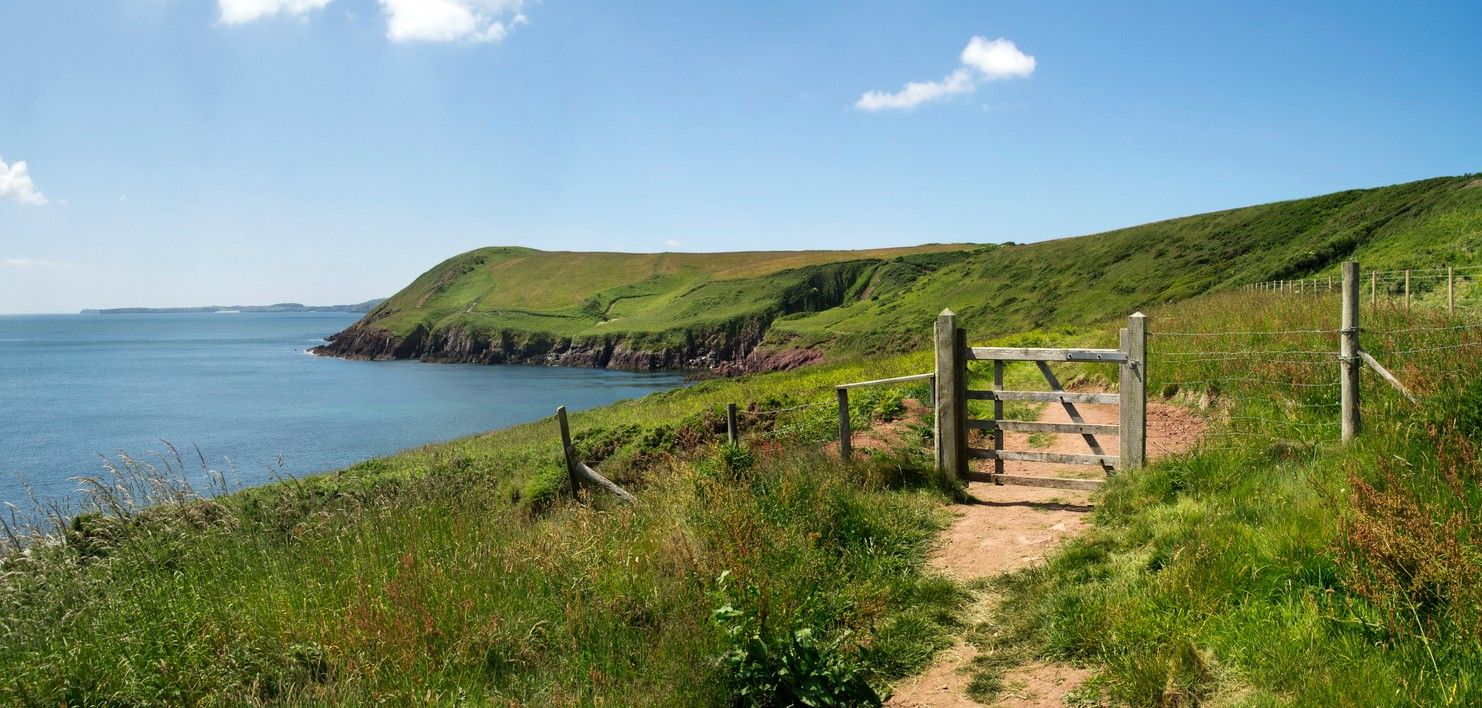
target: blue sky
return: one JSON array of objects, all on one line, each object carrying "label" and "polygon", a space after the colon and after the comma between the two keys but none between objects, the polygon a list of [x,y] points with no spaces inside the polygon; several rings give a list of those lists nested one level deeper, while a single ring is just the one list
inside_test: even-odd
[{"label": "blue sky", "polygon": [[600,2],[582,0],[9,0],[0,14],[0,312],[56,312],[96,306],[351,302],[390,294],[437,261],[479,245],[518,244],[550,249],[650,251],[868,247],[938,241],[1027,241],[1085,233],[1216,209],[1482,169],[1482,3],[1244,3],[854,2]]}]

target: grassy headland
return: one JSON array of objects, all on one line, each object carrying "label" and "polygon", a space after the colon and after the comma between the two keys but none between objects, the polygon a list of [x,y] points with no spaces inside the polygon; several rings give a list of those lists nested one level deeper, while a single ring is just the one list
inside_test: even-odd
[{"label": "grassy headland", "polygon": [[1023,245],[940,246],[848,252],[674,254],[550,253],[517,248],[486,248],[457,256],[430,270],[324,348],[329,354],[453,361],[550,363],[621,368],[712,368],[752,370],[783,368],[809,358],[765,356],[768,352],[898,353],[926,344],[922,323],[947,306],[962,314],[976,336],[1000,336],[1033,329],[1090,325],[1121,314],[1241,284],[1331,274],[1345,258],[1359,258],[1368,269],[1474,264],[1482,259],[1476,243],[1457,236],[1482,229],[1482,181],[1466,175],[1346,192],[1180,218],[1098,234]]}]

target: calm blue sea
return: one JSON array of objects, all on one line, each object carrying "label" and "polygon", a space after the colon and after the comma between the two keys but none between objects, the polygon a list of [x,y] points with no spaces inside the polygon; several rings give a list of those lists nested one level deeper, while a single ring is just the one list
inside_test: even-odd
[{"label": "calm blue sea", "polygon": [[549,416],[559,404],[578,410],[681,385],[676,374],[642,374],[586,369],[349,361],[311,356],[304,351],[352,322],[355,316],[339,314],[175,314],[155,315],[0,316],[0,504],[25,498],[19,474],[43,497],[74,499],[78,484],[68,478],[101,472],[99,454],[127,453],[138,456],[162,450],[162,439],[193,455],[195,445],[218,470],[227,458],[235,462],[243,485],[265,482],[281,456],[285,471],[297,475],[335,469],[363,459]]}]

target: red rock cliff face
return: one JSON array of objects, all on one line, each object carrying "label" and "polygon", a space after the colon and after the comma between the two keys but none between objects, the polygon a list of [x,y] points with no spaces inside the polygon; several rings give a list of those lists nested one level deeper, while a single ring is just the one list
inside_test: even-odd
[{"label": "red rock cliff face", "polygon": [[723,375],[790,369],[820,360],[822,353],[811,350],[757,350],[768,324],[760,320],[749,320],[730,326],[685,333],[682,343],[662,345],[623,335],[581,338],[503,331],[492,335],[472,332],[457,326],[436,332],[418,331],[404,339],[371,324],[358,323],[328,339],[326,344],[312,350],[319,355],[371,360],[418,359],[427,363],[526,364],[616,369],[633,371],[690,370]]}]

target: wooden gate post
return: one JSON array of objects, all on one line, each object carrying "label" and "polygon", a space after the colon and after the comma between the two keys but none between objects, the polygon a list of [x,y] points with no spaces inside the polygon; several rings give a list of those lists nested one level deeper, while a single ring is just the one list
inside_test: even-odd
[{"label": "wooden gate post", "polygon": [[1139,312],[1128,317],[1128,327],[1122,331],[1121,349],[1125,360],[1120,366],[1119,469],[1136,469],[1144,466],[1146,454],[1146,407],[1147,361],[1146,349],[1147,335],[1146,316]]},{"label": "wooden gate post", "polygon": [[958,480],[966,473],[965,428],[966,419],[965,402],[965,382],[962,375],[965,370],[965,354],[960,345],[961,341],[954,314],[950,309],[944,309],[935,322],[934,337],[936,354],[935,437],[938,468]]},{"label": "wooden gate post", "polygon": [[[1359,296],[1358,292],[1359,264],[1353,260],[1342,264],[1343,281],[1340,353],[1341,435],[1342,442],[1348,443],[1360,432],[1361,426],[1359,403],[1359,374],[1360,370],[1359,347]],[[1408,274],[1407,270],[1407,296],[1408,292]]]}]

